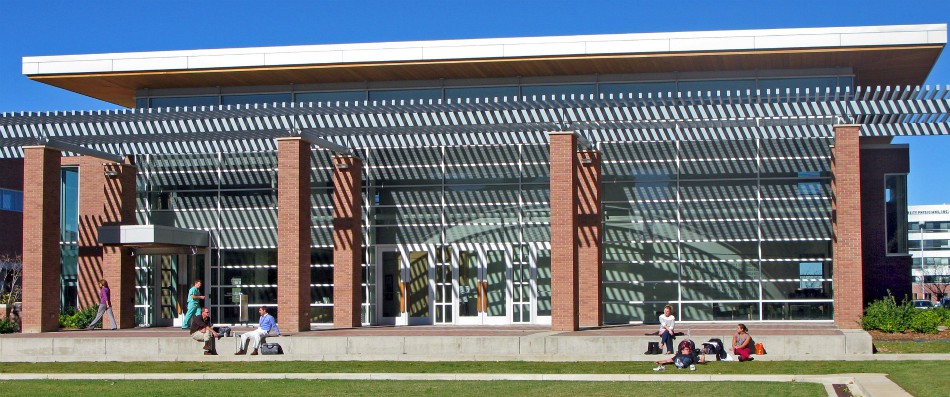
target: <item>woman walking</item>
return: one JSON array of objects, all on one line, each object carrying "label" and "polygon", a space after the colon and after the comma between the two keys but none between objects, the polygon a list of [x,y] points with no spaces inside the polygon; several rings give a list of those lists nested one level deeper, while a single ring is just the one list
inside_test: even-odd
[{"label": "woman walking", "polygon": [[97,282],[100,287],[100,303],[96,317],[92,320],[87,328],[87,331],[93,329],[97,323],[101,320],[104,313],[108,310],[108,316],[113,330],[117,330],[117,326],[112,308],[111,299],[111,292],[107,282],[103,279],[101,279]]}]

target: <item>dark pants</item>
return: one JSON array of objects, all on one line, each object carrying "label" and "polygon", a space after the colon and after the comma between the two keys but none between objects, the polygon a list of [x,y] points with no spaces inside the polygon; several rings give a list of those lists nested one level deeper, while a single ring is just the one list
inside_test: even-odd
[{"label": "dark pants", "polygon": [[666,354],[672,354],[673,350],[673,335],[668,331],[665,330],[661,332],[661,343],[666,347],[665,350]]}]

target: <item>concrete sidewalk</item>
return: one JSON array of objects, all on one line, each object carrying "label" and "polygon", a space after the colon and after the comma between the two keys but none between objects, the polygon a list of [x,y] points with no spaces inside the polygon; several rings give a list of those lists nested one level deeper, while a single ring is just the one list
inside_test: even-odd
[{"label": "concrete sidewalk", "polygon": [[732,382],[740,381],[753,382],[805,382],[823,384],[829,397],[837,397],[833,385],[846,385],[855,396],[874,397],[902,397],[911,395],[887,378],[885,374],[839,374],[817,375],[724,375],[693,373],[619,374],[460,374],[438,373],[235,373],[208,373],[204,374],[184,373],[166,373],[164,374],[0,374],[0,380],[232,380],[259,380],[282,379],[319,380],[376,380],[437,381],[571,381],[604,382]]}]

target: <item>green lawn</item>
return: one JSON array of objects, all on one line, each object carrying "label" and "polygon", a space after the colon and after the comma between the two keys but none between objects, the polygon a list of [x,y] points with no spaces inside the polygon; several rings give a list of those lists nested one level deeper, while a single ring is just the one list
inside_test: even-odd
[{"label": "green lawn", "polygon": [[774,383],[718,382],[694,383],[593,382],[461,381],[450,382],[438,381],[348,381],[326,380],[215,380],[206,381],[0,381],[0,396],[26,395],[45,396],[162,396],[192,395],[289,396],[412,396],[476,396],[480,397],[504,395],[513,396],[601,396],[648,395],[757,396],[765,394],[772,396],[821,396],[825,393],[822,385],[805,383]]},{"label": "green lawn", "polygon": [[[565,363],[538,362],[270,362],[164,362],[44,363],[0,363],[0,372],[7,373],[320,373],[469,373],[632,374],[652,374],[652,364],[645,362],[587,362]],[[776,362],[757,361],[748,363],[729,363],[715,362],[700,366],[695,374],[820,374],[843,373],[886,373],[895,382],[915,396],[945,396],[950,387],[950,377],[934,375],[944,373],[947,363],[940,361],[915,361],[893,362],[866,361],[844,362]],[[229,387],[259,389],[268,385],[280,388],[287,387],[283,395],[296,395],[295,388],[320,386],[322,394],[361,392],[365,390],[386,390],[392,384],[403,385],[399,388],[417,396],[432,388],[444,389],[444,384],[467,383],[463,382],[355,381],[222,381],[221,390],[217,385],[209,390],[220,391]],[[480,382],[475,389],[484,392],[485,385],[503,387],[506,393],[568,395],[583,392],[590,396],[590,388],[614,395],[638,393],[653,390],[651,384],[620,382],[616,383],[554,382],[567,394],[557,394],[544,388],[549,382]],[[138,385],[148,384],[148,390],[165,390],[203,382],[177,381],[92,382],[32,381],[0,382],[0,395],[12,387],[20,394],[48,395],[44,388],[59,393],[66,383],[70,395],[87,393],[104,394],[109,392],[99,388],[130,383]],[[799,385],[787,383],[763,383],[750,387],[759,394],[792,395],[784,393],[785,388]],[[724,382],[714,384],[686,384],[684,391],[702,388],[704,396],[710,386],[726,394],[743,389]],[[445,394],[466,393],[463,388],[458,391],[446,389]],[[668,370],[660,374],[680,373],[684,372]],[[815,395],[806,390],[805,395]]]},{"label": "green lawn", "polygon": [[950,342],[942,341],[875,341],[874,345],[878,352],[884,354],[890,354],[909,353],[913,354],[920,353],[950,353]]}]

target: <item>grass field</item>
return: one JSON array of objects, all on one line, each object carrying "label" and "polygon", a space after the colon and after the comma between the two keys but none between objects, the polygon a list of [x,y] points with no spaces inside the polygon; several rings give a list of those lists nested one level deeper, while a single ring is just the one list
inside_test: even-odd
[{"label": "grass field", "polygon": [[125,396],[234,395],[259,397],[270,396],[410,396],[414,397],[431,396],[543,396],[547,397],[568,396],[606,396],[645,395],[759,396],[765,394],[772,396],[825,396],[824,387],[820,384],[798,383],[707,382],[703,383],[582,382],[473,381],[349,381],[327,380],[214,380],[210,381],[0,381],[0,396],[26,395],[45,396]]},{"label": "grass field", "polygon": [[925,341],[921,342],[915,341],[875,341],[874,345],[878,353],[885,354],[890,354],[907,353],[911,354],[924,353],[950,353],[950,342],[942,341]]},{"label": "grass field", "polygon": [[[654,391],[658,394],[687,395],[693,390],[702,390],[701,395],[768,395],[773,396],[796,395],[824,395],[821,386],[792,383],[759,383],[745,385],[723,382],[716,383],[660,384],[625,382],[526,382],[503,381],[491,382],[467,382],[391,381],[236,381],[0,381],[0,395],[49,395],[122,395],[134,390],[165,390],[155,395],[190,394],[189,390],[209,390],[217,394],[223,390],[276,390],[275,395],[317,394],[322,395],[377,395],[382,392],[391,395],[494,395],[500,393],[519,395],[631,395]],[[650,362],[586,362],[564,363],[538,362],[175,362],[142,362],[132,363],[107,362],[103,363],[0,363],[0,372],[7,373],[453,373],[652,374]],[[892,362],[866,361],[842,362],[778,362],[756,361],[749,363],[727,363],[715,362],[700,366],[695,374],[821,374],[844,373],[887,373],[891,379],[913,395],[921,397],[938,396],[945,397],[950,389],[950,377],[943,376],[947,363],[940,361],[914,361]],[[668,370],[659,374],[685,373]],[[498,388],[488,394],[486,387]]]}]

